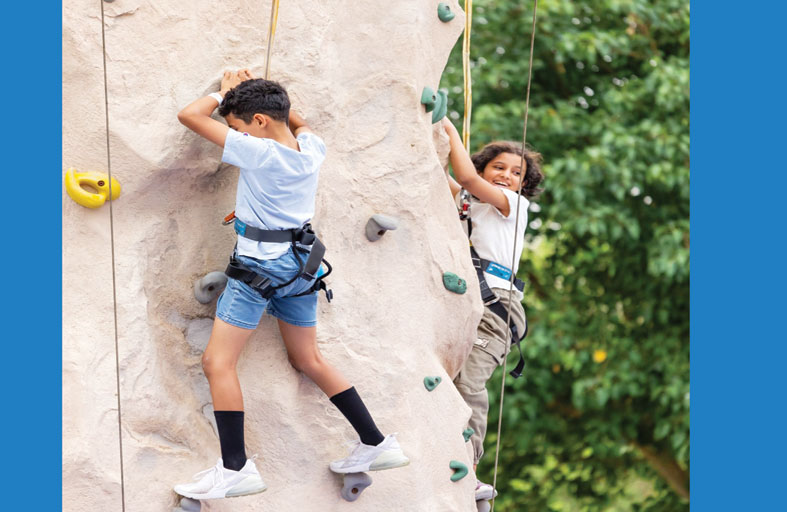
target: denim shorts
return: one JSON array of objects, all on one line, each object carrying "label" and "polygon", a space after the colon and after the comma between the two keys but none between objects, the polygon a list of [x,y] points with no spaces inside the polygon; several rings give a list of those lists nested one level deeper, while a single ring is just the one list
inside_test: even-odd
[{"label": "denim shorts", "polygon": [[[316,326],[317,292],[295,297],[295,296],[308,290],[315,282],[299,278],[292,283],[277,290],[272,298],[266,299],[257,291],[241,281],[230,278],[217,304],[216,316],[225,322],[235,326],[247,329],[256,328],[265,310],[271,315],[289,324],[305,327]],[[260,260],[238,254],[237,259],[252,270],[271,279],[276,285],[280,285],[298,274],[299,265],[291,247],[287,253],[273,260]],[[305,263],[308,253],[299,253],[299,257]],[[323,273],[321,268],[318,276]]]}]

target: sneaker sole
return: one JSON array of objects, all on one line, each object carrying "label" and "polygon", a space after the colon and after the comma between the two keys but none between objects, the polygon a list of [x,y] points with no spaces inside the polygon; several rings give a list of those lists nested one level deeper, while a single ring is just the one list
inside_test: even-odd
[{"label": "sneaker sole", "polygon": [[267,489],[267,485],[258,477],[250,476],[234,486],[225,494],[225,497],[236,497],[261,493]]},{"label": "sneaker sole", "polygon": [[391,469],[409,465],[409,459],[405,456],[401,454],[395,454],[391,455],[381,454],[373,463],[362,465],[358,465],[346,468],[331,469],[331,471],[341,474],[360,473],[370,471],[377,471]]}]

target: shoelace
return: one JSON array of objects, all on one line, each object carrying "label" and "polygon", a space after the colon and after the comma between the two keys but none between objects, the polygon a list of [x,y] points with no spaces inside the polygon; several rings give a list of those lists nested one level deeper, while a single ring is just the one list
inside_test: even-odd
[{"label": "shoelace", "polygon": [[198,481],[208,474],[212,475],[211,481],[211,485],[214,486],[218,483],[222,482],[224,477],[223,472],[217,463],[217,465],[210,468],[202,471],[194,475],[193,480]]}]

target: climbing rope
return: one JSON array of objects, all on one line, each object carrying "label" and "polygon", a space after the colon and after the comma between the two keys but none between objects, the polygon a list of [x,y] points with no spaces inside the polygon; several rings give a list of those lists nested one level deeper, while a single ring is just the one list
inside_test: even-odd
[{"label": "climbing rope", "polygon": [[269,25],[269,35],[267,47],[267,50],[264,79],[269,79],[270,62],[277,21],[278,14],[279,0],[273,0],[271,7],[271,15]]},{"label": "climbing rope", "polygon": [[[523,150],[520,165],[520,169],[525,170],[525,162],[524,153],[526,146],[526,141],[532,71],[537,9],[538,0],[534,0],[529,58],[528,77],[527,83],[524,116],[523,139],[522,146]],[[492,487],[496,489],[497,476],[501,438],[503,406],[505,391],[505,382],[507,358],[510,348],[511,347],[507,347],[503,360],[503,371],[501,381],[501,386],[500,401],[495,456],[494,473]],[[518,187],[518,196],[515,220],[514,241],[511,269],[516,268],[517,256],[516,246],[519,217],[520,203],[522,192],[522,182],[526,173],[520,172]],[[509,288],[509,298],[507,310],[507,326],[511,326],[511,302],[510,297],[513,292],[513,279]],[[495,497],[493,493],[491,504],[491,512],[494,512]]]},{"label": "climbing rope", "polygon": [[116,390],[117,398],[118,432],[120,468],[121,500],[122,512],[125,512],[125,490],[123,454],[121,399],[119,356],[118,323],[115,260],[114,235],[114,225],[112,193],[111,149],[110,144],[109,118],[106,51],[104,1],[101,4],[101,27],[105,110],[106,145],[107,157],[107,170],[109,186],[109,199],[110,235],[113,305],[114,338],[116,365]]},{"label": "climbing rope", "polygon": [[470,135],[470,130],[472,103],[472,85],[470,63],[470,48],[472,20],[472,0],[465,0],[465,27],[463,41],[463,48],[462,52],[463,60],[464,99],[463,131],[462,129],[463,142],[465,149],[469,151]]}]

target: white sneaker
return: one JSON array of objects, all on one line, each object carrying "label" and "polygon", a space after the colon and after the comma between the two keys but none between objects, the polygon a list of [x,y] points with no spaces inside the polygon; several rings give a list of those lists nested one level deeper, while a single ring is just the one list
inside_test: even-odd
[{"label": "white sneaker", "polygon": [[331,463],[330,468],[333,472],[340,473],[355,473],[359,472],[383,470],[404,466],[409,464],[409,460],[404,454],[400,446],[395,437],[395,434],[391,434],[384,439],[380,444],[376,446],[364,444],[357,440],[354,448],[349,456],[345,458]]},{"label": "white sneaker", "polygon": [[231,497],[253,494],[264,491],[267,487],[263,481],[253,461],[257,456],[248,459],[242,469],[237,471],[224,468],[222,458],[218,459],[216,466],[196,474],[192,483],[175,485],[174,489],[179,495],[198,500]]},{"label": "white sneaker", "polygon": [[489,484],[484,483],[477,479],[477,485],[475,491],[475,501],[486,500],[490,500],[498,495],[497,491]]}]

